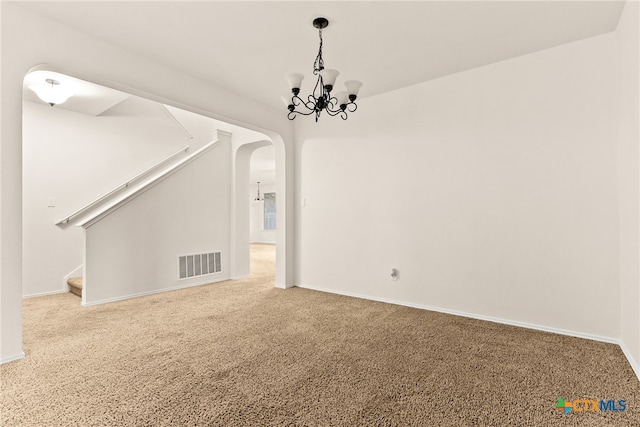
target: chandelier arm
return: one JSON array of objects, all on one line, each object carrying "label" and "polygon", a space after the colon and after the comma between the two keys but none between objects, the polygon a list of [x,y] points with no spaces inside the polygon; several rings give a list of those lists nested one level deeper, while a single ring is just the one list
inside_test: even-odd
[{"label": "chandelier arm", "polygon": [[[333,110],[327,107],[327,111],[331,112],[333,114],[329,114],[333,116],[343,113],[344,111],[353,112],[358,108],[356,104],[352,102],[345,104],[345,110],[344,110],[338,105],[338,101],[335,97],[331,99],[334,100],[334,105],[338,108]],[[353,108],[349,107],[353,106]],[[346,118],[342,118],[345,119],[346,121]]]},{"label": "chandelier arm", "polygon": [[326,108],[327,113],[331,116],[334,116],[342,112],[342,109],[338,108],[337,110],[335,109]]},{"label": "chandelier arm", "polygon": [[308,99],[306,103],[305,104],[306,108],[310,109],[310,110],[314,111],[318,108],[316,108],[317,104],[317,98],[314,97],[314,95],[308,95]]},{"label": "chandelier arm", "polygon": [[290,105],[292,105],[295,107],[299,106],[300,104],[304,104],[304,101],[301,100],[299,96],[295,95],[297,96],[292,96]]},{"label": "chandelier arm", "polygon": [[301,106],[305,108],[310,112],[306,113],[299,111],[293,110],[300,114],[307,115],[311,114],[315,109],[315,102],[312,102],[311,99],[307,101],[305,101],[297,95],[296,95],[292,97],[292,105],[294,105],[294,107],[299,107]]},{"label": "chandelier arm", "polygon": [[310,115],[314,113],[314,111],[307,112],[307,113],[294,110],[295,111],[291,111],[287,114],[287,118],[290,120],[294,120],[296,118],[298,114],[306,116]]},{"label": "chandelier arm", "polygon": [[294,110],[289,113],[293,113],[307,116],[313,114],[314,114],[315,110],[309,110],[308,112],[296,110]]},{"label": "chandelier arm", "polygon": [[339,109],[334,111],[330,110],[327,109],[326,111],[328,115],[333,117],[338,116],[342,118],[343,120],[347,120],[348,115],[346,110]]},{"label": "chandelier arm", "polygon": [[[335,115],[341,112],[342,110],[338,104],[338,100],[336,97],[332,97],[327,100],[327,111],[331,111]],[[331,109],[332,105],[333,106],[337,107],[335,109]]]},{"label": "chandelier arm", "polygon": [[[308,111],[301,111],[295,108],[288,114],[288,117],[293,113],[307,116],[313,114],[315,111],[315,103],[311,101],[306,102],[297,95],[292,97],[292,104],[295,107],[303,107]],[[293,118],[289,118],[291,120],[296,117],[294,114]]]}]

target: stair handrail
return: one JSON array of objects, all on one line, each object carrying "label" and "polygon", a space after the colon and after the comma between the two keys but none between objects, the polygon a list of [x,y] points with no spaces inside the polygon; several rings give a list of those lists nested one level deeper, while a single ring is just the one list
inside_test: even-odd
[{"label": "stair handrail", "polygon": [[190,146],[188,145],[183,147],[169,156],[153,165],[124,183],[119,185],[115,188],[99,198],[68,215],[55,224],[58,225],[68,224],[71,220],[73,218],[99,204],[121,190],[128,188],[131,184],[145,176],[150,174],[150,173],[171,160],[175,157],[184,152],[185,153],[189,150]]},{"label": "stair handrail", "polygon": [[221,145],[220,139],[211,142],[202,147],[188,156],[162,170],[152,178],[146,182],[142,182],[142,184],[129,193],[125,193],[120,197],[115,197],[113,203],[106,202],[104,207],[99,208],[89,216],[81,219],[74,225],[86,228],[94,224],[107,216],[114,211],[127,204],[128,202],[137,197],[181,169],[211,150]]}]

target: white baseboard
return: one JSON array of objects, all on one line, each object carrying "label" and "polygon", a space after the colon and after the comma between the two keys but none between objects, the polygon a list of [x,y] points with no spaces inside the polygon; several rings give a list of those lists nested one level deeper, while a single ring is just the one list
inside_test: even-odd
[{"label": "white baseboard", "polygon": [[0,359],[0,365],[25,358],[25,354],[26,353],[22,352],[21,353],[17,355],[4,358]]},{"label": "white baseboard", "polygon": [[557,328],[534,324],[481,315],[464,312],[419,304],[410,303],[349,292],[337,291],[337,290],[305,285],[297,285],[297,287],[324,292],[387,303],[432,311],[502,324],[547,332],[613,344],[619,345],[621,349],[639,380],[640,380],[640,367],[622,341],[617,338],[608,337]]},{"label": "white baseboard", "polygon": [[37,297],[60,294],[66,293],[69,291],[67,290],[61,289],[63,290],[59,290],[47,292],[33,294],[23,295],[22,299],[27,299]]},{"label": "white baseboard", "polygon": [[210,277],[208,280],[203,280],[187,284],[166,288],[159,289],[126,295],[94,301],[88,303],[82,302],[81,305],[86,307],[91,306],[105,304],[124,300],[146,296],[160,293],[173,291],[192,287],[201,286],[214,283],[230,280],[229,278],[224,278],[217,280],[213,280],[212,281]]},{"label": "white baseboard", "polygon": [[635,373],[639,380],[640,380],[640,365],[639,361],[636,361],[633,356],[631,352],[627,347],[623,341],[620,341],[619,344],[631,367]]}]

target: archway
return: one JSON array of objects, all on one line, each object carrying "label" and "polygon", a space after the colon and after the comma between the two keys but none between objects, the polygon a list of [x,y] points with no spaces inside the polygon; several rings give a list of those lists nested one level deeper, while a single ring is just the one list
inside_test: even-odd
[{"label": "archway", "polygon": [[[285,158],[292,155],[285,152],[285,144],[278,134],[273,132],[248,125],[244,126],[238,123],[229,123],[228,118],[223,122],[213,114],[168,101],[155,96],[126,88],[120,88],[117,84],[110,82],[93,81],[85,76],[75,78],[71,73],[46,66],[39,66],[32,69],[30,73],[37,70],[48,71],[65,74],[72,78],[80,79],[89,83],[122,92],[154,102],[159,103],[169,108],[181,109],[187,112],[217,120],[235,129],[244,128],[245,134],[236,141],[232,151],[231,166],[234,171],[231,182],[232,210],[230,229],[231,233],[230,246],[231,278],[239,278],[248,274],[248,245],[238,245],[239,241],[246,241],[247,228],[239,232],[239,224],[247,214],[247,205],[235,204],[244,200],[238,197],[239,191],[248,194],[248,175],[245,180],[239,170],[248,171],[251,154],[257,148],[268,145],[273,145],[276,153],[276,185],[279,197],[277,202],[278,222],[281,226],[277,231],[277,247],[276,282],[278,287],[286,287],[292,283],[292,262],[287,266],[287,258],[291,258],[286,249],[287,235],[286,231],[293,227],[287,223],[287,211],[293,204],[286,199],[293,197],[293,191],[286,191],[292,184],[286,182],[286,176],[292,175],[284,170]],[[247,133],[267,138],[259,141],[247,137]]]},{"label": "archway", "polygon": [[[261,140],[259,141],[249,142],[241,145],[235,150],[233,169],[234,173],[233,182],[233,194],[234,200],[232,205],[236,211],[232,215],[231,257],[232,269],[232,278],[239,279],[248,276],[250,272],[250,259],[249,248],[251,243],[250,220],[251,220],[250,191],[251,184],[250,179],[251,157],[256,150],[263,147],[267,147],[273,144],[270,140]],[[281,243],[276,236],[276,247]],[[276,266],[278,263],[278,257],[276,253]],[[276,172],[278,168],[278,163],[276,160]],[[276,208],[276,213],[280,210]],[[278,283],[278,277],[275,282]]]},{"label": "archway", "polygon": [[[231,254],[232,278],[239,279],[248,276],[250,272],[250,211],[249,199],[250,187],[250,171],[251,157],[255,150],[267,146],[272,145],[272,142],[267,140],[259,140],[261,141],[250,142],[240,145],[233,154],[233,169],[234,173],[232,194],[234,195],[232,219]],[[280,243],[276,236],[276,246]],[[276,266],[278,261],[278,257],[276,253]],[[276,169],[277,171],[278,165],[276,160]]]}]

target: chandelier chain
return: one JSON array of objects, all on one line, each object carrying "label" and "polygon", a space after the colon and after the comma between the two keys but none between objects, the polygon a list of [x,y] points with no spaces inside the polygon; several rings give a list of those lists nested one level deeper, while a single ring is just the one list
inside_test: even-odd
[{"label": "chandelier chain", "polygon": [[322,70],[324,69],[324,62],[322,56],[323,39],[322,36],[322,29],[319,29],[319,48],[317,56],[314,62],[314,69],[313,74],[316,75]]}]

